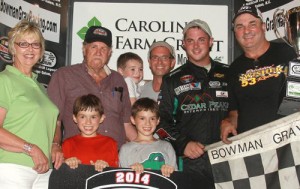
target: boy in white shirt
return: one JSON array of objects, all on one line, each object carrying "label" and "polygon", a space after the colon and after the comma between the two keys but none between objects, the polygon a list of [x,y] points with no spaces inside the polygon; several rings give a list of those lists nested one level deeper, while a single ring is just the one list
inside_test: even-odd
[{"label": "boy in white shirt", "polygon": [[117,70],[124,78],[128,88],[131,104],[132,104],[139,98],[140,94],[140,87],[144,85],[143,74],[143,61],[140,56],[136,54],[131,52],[127,52],[127,53],[122,54],[118,57],[117,64]]}]

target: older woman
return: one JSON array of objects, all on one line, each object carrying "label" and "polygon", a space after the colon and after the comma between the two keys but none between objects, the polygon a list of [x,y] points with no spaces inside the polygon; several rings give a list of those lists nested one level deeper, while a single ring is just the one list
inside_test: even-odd
[{"label": "older woman", "polygon": [[44,39],[37,25],[22,19],[8,34],[9,42],[9,50],[13,57],[13,64],[6,66],[6,69],[0,73],[0,188],[20,188],[24,189],[41,188],[47,188],[52,165],[51,156],[52,144],[58,112],[57,108],[48,98],[42,85],[37,80],[37,75],[31,71],[33,66],[42,59],[45,49],[45,44]]}]

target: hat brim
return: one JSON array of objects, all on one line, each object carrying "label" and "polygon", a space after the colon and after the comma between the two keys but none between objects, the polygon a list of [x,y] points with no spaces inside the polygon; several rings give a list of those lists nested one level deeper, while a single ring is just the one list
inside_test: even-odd
[{"label": "hat brim", "polygon": [[99,38],[90,38],[90,39],[83,41],[87,43],[97,42],[101,42],[105,43],[108,47],[111,47],[112,43],[110,41]]},{"label": "hat brim", "polygon": [[244,11],[246,12],[242,12],[235,15],[232,21],[232,23],[234,23],[237,17],[238,17],[243,14],[249,14],[257,18],[261,19],[261,17],[260,17],[254,13],[252,12]]}]

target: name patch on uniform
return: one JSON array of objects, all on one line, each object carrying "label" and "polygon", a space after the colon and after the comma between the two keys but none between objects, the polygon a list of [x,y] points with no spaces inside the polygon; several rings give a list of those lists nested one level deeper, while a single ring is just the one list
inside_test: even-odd
[{"label": "name patch on uniform", "polygon": [[184,92],[192,90],[201,90],[201,83],[199,82],[195,82],[197,83],[191,83],[183,85],[180,86],[174,89],[174,91],[176,94],[177,95],[178,95]]}]

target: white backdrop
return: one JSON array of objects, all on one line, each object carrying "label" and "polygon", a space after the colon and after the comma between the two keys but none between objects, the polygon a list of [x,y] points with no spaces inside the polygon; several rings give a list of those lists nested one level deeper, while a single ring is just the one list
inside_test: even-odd
[{"label": "white backdrop", "polygon": [[72,39],[71,64],[81,63],[83,59],[82,52],[82,40],[77,34],[83,27],[87,27],[89,22],[94,19],[99,20],[103,26],[108,28],[112,31],[113,37],[113,54],[108,65],[111,69],[116,69],[116,60],[120,54],[131,51],[140,55],[144,62],[144,79],[152,79],[152,75],[148,67],[147,55],[149,47],[154,40],[164,40],[174,46],[176,51],[176,68],[186,62],[186,57],[185,53],[181,47],[182,39],[182,29],[188,22],[194,19],[202,19],[208,23],[212,31],[214,39],[214,44],[211,53],[212,58],[224,63],[228,64],[228,51],[229,47],[228,32],[228,6],[224,5],[206,5],[184,4],[174,4],[122,3],[86,2],[75,2],[73,7],[72,34]]}]

